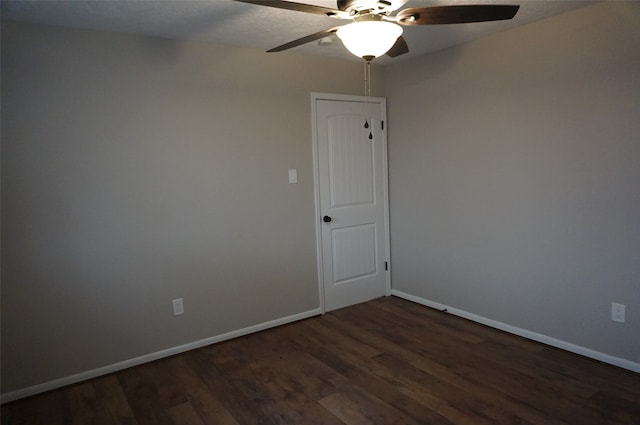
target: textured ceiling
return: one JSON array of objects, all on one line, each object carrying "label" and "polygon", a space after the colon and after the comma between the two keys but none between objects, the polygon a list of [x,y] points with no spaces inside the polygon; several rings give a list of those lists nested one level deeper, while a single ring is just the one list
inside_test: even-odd
[{"label": "textured ceiling", "polygon": [[[157,36],[173,39],[209,41],[217,43],[266,50],[309,34],[349,22],[317,15],[245,4],[228,0],[214,0],[200,1],[184,0],[164,1],[135,0],[47,1],[1,0],[2,19],[47,24],[61,26]],[[379,64],[385,64],[425,54],[470,41],[490,34],[526,24],[594,3],[593,1],[555,0],[435,0],[410,0],[401,8],[459,4],[520,4],[521,8],[515,18],[509,21],[434,26],[404,27],[404,36],[410,47],[410,53],[393,59],[385,57],[375,60]],[[292,49],[296,53],[359,60],[347,52],[335,35],[330,37],[333,42],[327,45],[320,45],[317,41]],[[335,0],[306,0],[305,3],[335,8]]]}]

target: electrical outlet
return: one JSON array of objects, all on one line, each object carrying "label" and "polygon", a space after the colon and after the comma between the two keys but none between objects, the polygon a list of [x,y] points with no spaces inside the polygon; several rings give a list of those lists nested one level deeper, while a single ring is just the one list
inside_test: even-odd
[{"label": "electrical outlet", "polygon": [[176,299],[172,300],[173,308],[173,313],[175,316],[184,314],[184,309],[183,298],[178,298],[180,299]]},{"label": "electrical outlet", "polygon": [[614,321],[622,323],[626,322],[625,321],[625,306],[626,305],[613,302],[612,301],[611,308],[611,320]]}]

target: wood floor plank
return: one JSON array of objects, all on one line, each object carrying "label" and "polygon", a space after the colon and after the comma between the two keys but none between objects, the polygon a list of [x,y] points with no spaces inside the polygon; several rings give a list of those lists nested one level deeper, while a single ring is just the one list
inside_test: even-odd
[{"label": "wood floor plank", "polygon": [[623,369],[581,356],[553,347],[544,347],[539,354],[540,358],[545,360],[547,365],[557,373],[575,378],[577,381],[595,386],[601,390],[605,387],[607,392],[614,394],[618,397],[625,398],[629,401],[633,402],[639,400],[635,397],[640,391],[640,374],[635,374],[636,379],[630,379],[629,372]]},{"label": "wood floor plank", "polygon": [[218,369],[210,359],[206,350],[196,350],[188,356],[187,361],[192,368],[201,378],[213,396],[217,399],[239,424],[245,424],[249,425],[258,424],[269,424],[273,423],[268,418],[264,418],[261,412],[256,409],[253,403]]},{"label": "wood floor plank", "polygon": [[388,336],[395,339],[399,344],[412,345],[416,351],[424,357],[441,363],[460,374],[471,376],[480,381],[489,382],[495,388],[505,387],[506,382],[518,382],[522,385],[512,387],[511,393],[516,392],[520,398],[545,400],[547,408],[553,410],[556,416],[563,420],[582,420],[585,424],[595,420],[602,420],[601,412],[595,409],[588,403],[584,402],[573,394],[564,393],[552,382],[541,380],[520,372],[517,368],[505,361],[499,362],[491,358],[491,354],[477,348],[477,343],[472,350],[459,351],[457,342],[450,338],[440,337],[436,334],[430,334],[431,341],[426,341],[421,337],[421,333],[414,328],[404,328],[398,325],[401,323],[397,312],[389,312],[387,316],[375,315],[370,318],[372,325],[380,327],[387,326],[393,334]]},{"label": "wood floor plank", "polygon": [[518,423],[523,422],[536,424],[559,425],[566,425],[567,423],[559,419],[551,417],[527,402],[527,400],[519,400],[511,398],[508,387],[496,389],[466,375],[456,373],[445,366],[426,358],[421,358],[410,363],[414,366],[430,373],[437,377],[465,390],[481,400],[498,404],[500,409],[506,412],[510,412],[515,417],[522,418],[522,422],[515,419],[509,423]]},{"label": "wood floor plank", "polygon": [[419,424],[385,402],[377,398],[366,392],[354,389],[344,392],[336,393],[319,401],[322,405],[333,413],[345,423],[349,425],[377,425],[394,424],[415,425]]},{"label": "wood floor plank", "polygon": [[190,403],[186,402],[173,406],[166,409],[168,414],[171,418],[174,424],[178,425],[206,425]]},{"label": "wood floor plank", "polygon": [[[543,405],[546,410],[550,410],[554,412],[553,416],[566,421],[576,420],[580,423],[595,423],[592,421],[598,420],[598,414],[586,403],[580,406],[580,399],[572,393],[564,393],[556,387],[554,383],[547,380],[536,379],[513,368],[510,364],[493,360],[476,349],[470,352],[461,353],[451,348],[446,341],[440,341],[441,350],[434,350],[433,346],[421,346],[417,349],[422,353],[424,358],[430,359],[471,380],[482,383],[498,390],[508,388],[507,397],[514,397],[531,405]],[[514,385],[515,381],[519,385]]]},{"label": "wood floor plank", "polygon": [[116,376],[114,375],[109,375],[93,381],[96,397],[105,407],[112,419],[114,424],[127,425],[138,425],[128,400]]},{"label": "wood floor plank", "polygon": [[[285,377],[292,391],[303,393],[308,400],[315,401],[334,393],[338,390],[346,385],[348,379],[339,374],[308,352],[297,346],[293,341],[296,337],[296,333],[290,333],[290,340],[282,340],[278,341],[278,348],[282,350],[282,354],[272,361],[272,365],[282,377]],[[308,347],[312,353],[314,347]],[[266,336],[272,333],[265,333]]]},{"label": "wood floor plank", "polygon": [[168,365],[172,358],[160,360],[123,371],[117,374],[125,395],[130,403],[134,415],[139,424],[175,425],[167,412],[168,408],[187,402],[186,398],[174,384],[173,376],[169,372]]},{"label": "wood floor plank", "polygon": [[3,406],[0,415],[3,425],[63,425],[69,422],[70,413],[68,410],[66,401],[67,393],[64,391],[52,391],[37,396],[19,400],[10,404]]},{"label": "wood floor plank", "polygon": [[536,342],[523,338],[513,338],[512,334],[496,331],[496,329],[486,326],[474,323],[474,326],[469,326],[470,321],[460,317],[430,308],[426,308],[419,304],[394,297],[390,297],[388,301],[374,304],[378,308],[392,309],[396,314],[400,312],[402,317],[414,318],[422,322],[424,326],[434,326],[441,325],[451,337],[462,338],[464,334],[469,334],[481,339],[482,341],[491,340],[505,341],[523,350],[537,352],[542,350],[545,346]]},{"label": "wood floor plank", "polygon": [[[494,401],[499,400],[501,405],[505,404],[504,394],[481,384],[475,384],[463,377],[451,372],[445,367],[405,347],[416,347],[404,341],[396,340],[395,344],[387,345],[385,352],[394,358],[389,362],[412,362],[418,367],[423,366],[423,370],[433,373],[434,371],[438,372],[437,376],[441,379],[454,384],[467,391],[475,394],[485,401]],[[514,419],[512,423],[528,422],[537,423],[560,424],[564,422],[547,417],[536,409],[516,403],[507,403],[509,407],[508,412],[512,412]],[[385,337],[380,336],[380,332],[375,332],[375,327],[371,331],[363,329],[364,324],[358,325],[357,317],[347,321],[331,318],[336,326],[347,327],[351,335],[356,338],[375,339],[377,344],[385,344]],[[408,306],[406,301],[401,301],[403,309]],[[442,313],[433,311],[433,314],[442,315]],[[448,356],[447,352],[442,355]],[[522,418],[517,420],[514,418]]]},{"label": "wood floor plank", "polygon": [[[407,348],[411,344],[388,344],[388,340],[383,337],[378,333],[363,329],[356,320],[340,320],[334,315],[325,315],[326,319],[334,326],[341,329],[353,338],[361,338],[368,341],[375,346],[384,346],[386,355],[391,356],[389,362],[408,362],[428,372],[436,374],[440,379],[453,384],[477,396],[486,402],[494,402],[499,401],[500,407],[494,407],[513,418],[506,423],[524,423],[565,424],[565,422],[549,417],[536,409],[524,404],[512,402],[504,398],[505,394],[481,384],[477,384],[451,372],[446,368]],[[442,315],[439,311],[433,314]],[[405,301],[401,307],[406,307]],[[491,415],[495,417],[498,413]]]},{"label": "wood floor plank", "polygon": [[[353,383],[357,383],[361,381],[363,373],[376,378],[384,385],[390,388],[395,388],[399,391],[411,397],[422,405],[422,410],[425,415],[435,416],[434,413],[453,422],[462,418],[470,422],[478,424],[490,424],[488,420],[476,414],[469,415],[457,408],[450,408],[446,403],[442,403],[439,396],[432,394],[442,392],[446,383],[433,379],[429,383],[421,382],[421,388],[429,388],[428,392],[417,391],[416,385],[413,385],[415,377],[411,377],[405,373],[399,372],[398,368],[391,364],[384,364],[366,355],[358,355],[357,351],[349,350],[350,344],[336,342],[332,345],[323,344],[323,350],[317,354],[323,356],[323,361],[334,361],[340,358],[349,365],[348,369],[345,373]],[[414,374],[423,372],[416,369],[410,372]],[[367,391],[372,392],[372,385],[367,387]],[[326,338],[333,338],[327,332]]]},{"label": "wood floor plank", "polygon": [[[257,344],[251,342],[248,346],[244,345],[245,340],[238,340],[236,344],[229,343],[221,345],[219,350],[209,350],[209,355],[214,365],[220,369],[224,369],[222,373],[226,376],[227,380],[251,402],[254,410],[259,411],[263,417],[268,417],[272,422],[296,424],[300,423],[319,424],[342,424],[337,418],[317,403],[314,397],[309,397],[305,390],[296,377],[286,373],[286,369],[299,353],[293,352],[282,352],[279,346],[269,346],[263,341]],[[256,340],[261,340],[264,334],[256,335]],[[286,354],[286,361],[282,358]]]},{"label": "wood floor plank", "polygon": [[1,410],[1,425],[75,425],[170,425],[347,424],[512,425],[589,425],[593,424],[640,425],[640,374],[635,373],[509,334],[398,298],[389,297],[374,300],[301,321],[216,344],[4,405]]},{"label": "wood floor plank", "polygon": [[[205,424],[237,425],[238,423],[231,414],[209,390],[198,374],[191,368],[187,361],[189,354],[188,352],[183,356],[174,356],[170,366],[175,380],[174,385],[180,386],[189,403],[178,404],[185,410],[187,404],[196,412],[200,421]],[[174,417],[175,413],[172,408],[170,415],[176,422]]]}]

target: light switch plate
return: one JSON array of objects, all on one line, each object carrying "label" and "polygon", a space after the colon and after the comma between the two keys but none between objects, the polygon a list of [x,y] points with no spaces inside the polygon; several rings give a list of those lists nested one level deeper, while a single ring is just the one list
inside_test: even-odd
[{"label": "light switch plate", "polygon": [[625,305],[623,304],[612,302],[611,307],[611,320],[616,321],[614,322],[624,323],[625,321]]},{"label": "light switch plate", "polygon": [[177,316],[177,315],[181,315],[184,314],[184,306],[182,297],[177,299],[173,299],[172,301],[173,309],[173,314]]},{"label": "light switch plate", "polygon": [[290,169],[288,170],[289,182],[290,184],[294,184],[298,182],[297,175],[297,169]]}]

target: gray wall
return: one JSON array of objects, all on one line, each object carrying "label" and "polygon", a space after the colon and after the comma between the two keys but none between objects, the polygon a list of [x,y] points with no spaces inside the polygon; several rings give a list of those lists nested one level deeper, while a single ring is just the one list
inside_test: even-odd
[{"label": "gray wall", "polygon": [[[390,207],[394,290],[630,361],[640,361],[640,2],[605,2],[413,61],[396,63],[385,68],[389,115]],[[611,301],[627,304],[626,324],[610,321]]]},{"label": "gray wall", "polygon": [[[361,94],[362,68],[361,63],[288,54],[267,55],[260,51],[149,38],[10,23],[2,23],[2,393],[9,392],[218,335],[318,308],[310,105],[311,91]],[[183,296],[186,315],[173,317],[171,299]],[[289,185],[287,169],[298,168],[299,184]],[[377,89],[383,88],[378,74]]]}]

